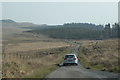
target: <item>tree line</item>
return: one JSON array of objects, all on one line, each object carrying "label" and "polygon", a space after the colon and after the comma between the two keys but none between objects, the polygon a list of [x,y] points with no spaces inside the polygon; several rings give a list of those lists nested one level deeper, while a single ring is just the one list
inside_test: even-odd
[{"label": "tree line", "polygon": [[97,25],[90,23],[68,23],[61,25],[57,25],[51,26],[47,25],[48,28],[37,29],[39,28],[32,30],[26,32],[30,32],[38,34],[43,34],[48,36],[52,38],[61,39],[93,39],[97,40],[95,39],[99,40],[104,39],[114,38],[118,38],[120,37],[119,35],[120,29],[120,25],[117,23],[112,24],[112,25],[109,23],[105,25]]}]

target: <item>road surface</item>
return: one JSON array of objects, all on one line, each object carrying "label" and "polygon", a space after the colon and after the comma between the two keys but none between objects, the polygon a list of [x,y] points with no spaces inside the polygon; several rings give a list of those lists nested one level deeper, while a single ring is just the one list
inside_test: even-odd
[{"label": "road surface", "polygon": [[[56,70],[47,75],[46,78],[100,78],[98,79],[105,78],[118,78],[118,74],[108,72],[102,71],[98,71],[94,70],[86,69],[80,64],[77,66],[62,66]],[[77,55],[78,51],[78,48],[81,46],[77,45],[71,48],[71,53],[76,53],[77,56],[78,54]]]}]

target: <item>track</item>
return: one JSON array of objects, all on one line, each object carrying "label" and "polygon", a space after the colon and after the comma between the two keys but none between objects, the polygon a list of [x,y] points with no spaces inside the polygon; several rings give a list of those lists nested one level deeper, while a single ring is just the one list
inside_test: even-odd
[{"label": "track", "polygon": [[[97,79],[106,78],[118,78],[118,74],[108,72],[102,71],[90,70],[86,69],[80,64],[77,66],[62,66],[56,70],[52,72],[48,75],[47,74],[46,78],[99,78]],[[80,46],[81,45],[76,45],[71,48],[71,53],[76,53],[76,55],[78,55],[77,52],[78,54],[78,49]]]}]

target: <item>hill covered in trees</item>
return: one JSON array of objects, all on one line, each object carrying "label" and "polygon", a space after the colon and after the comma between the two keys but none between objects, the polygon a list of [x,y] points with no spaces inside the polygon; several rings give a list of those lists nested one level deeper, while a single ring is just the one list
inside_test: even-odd
[{"label": "hill covered in trees", "polygon": [[40,29],[42,28],[38,29],[40,28],[35,29],[35,28],[32,30],[26,32],[30,32],[39,34],[43,34],[48,36],[52,38],[61,39],[104,39],[111,38],[115,38],[119,37],[119,32],[118,34],[120,26],[116,23],[113,25],[112,25],[113,27],[111,28],[109,23],[105,25],[105,27],[102,25],[98,25],[86,23],[66,23],[68,24],[61,25],[57,25],[51,26],[47,25],[47,28],[44,28]]}]

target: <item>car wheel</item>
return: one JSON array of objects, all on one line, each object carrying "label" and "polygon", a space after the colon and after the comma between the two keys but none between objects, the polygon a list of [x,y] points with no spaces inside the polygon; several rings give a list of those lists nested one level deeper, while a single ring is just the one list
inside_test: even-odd
[{"label": "car wheel", "polygon": [[64,66],[66,66],[65,62],[63,65]]},{"label": "car wheel", "polygon": [[77,62],[75,65],[78,66]]}]

